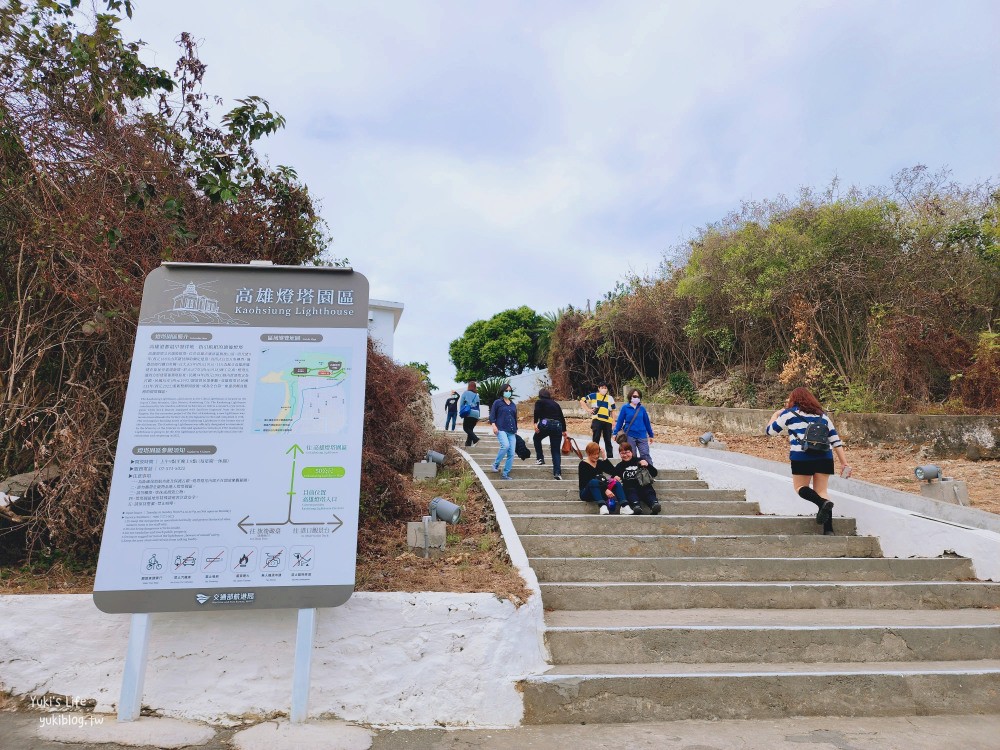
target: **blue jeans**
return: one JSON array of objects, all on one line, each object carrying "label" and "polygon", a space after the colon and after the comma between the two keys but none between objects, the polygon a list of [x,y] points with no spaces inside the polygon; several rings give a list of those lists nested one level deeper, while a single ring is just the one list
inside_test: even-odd
[{"label": "blue jeans", "polygon": [[453,430],[456,428],[457,416],[457,411],[455,412],[448,412],[446,418],[445,430]]},{"label": "blue jeans", "polygon": [[650,508],[659,502],[652,484],[644,487],[636,485],[625,491],[627,501],[630,506],[634,507],[643,502]]},{"label": "blue jeans", "polygon": [[499,467],[504,456],[506,456],[506,461],[502,468],[502,477],[509,477],[510,472],[513,462],[516,444],[515,437],[515,433],[509,433],[501,430],[496,434],[500,444],[500,449],[494,462],[494,465]]},{"label": "blue jeans", "polygon": [[[601,487],[601,482],[597,477],[589,481],[580,491],[580,499],[584,501],[596,502],[600,504],[609,504],[609,501]],[[619,508],[626,503],[626,499],[621,482],[617,482],[612,491],[613,491],[616,503],[613,509],[609,506],[616,514]]]}]

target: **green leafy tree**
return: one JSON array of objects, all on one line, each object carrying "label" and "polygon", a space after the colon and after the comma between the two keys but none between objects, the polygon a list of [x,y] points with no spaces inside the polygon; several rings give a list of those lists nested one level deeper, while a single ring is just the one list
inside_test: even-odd
[{"label": "green leafy tree", "polygon": [[420,377],[422,382],[429,392],[433,392],[439,388],[431,382],[428,363],[424,362],[418,362],[414,361],[406,364],[405,366],[416,371]]},{"label": "green leafy tree", "polygon": [[456,369],[457,381],[480,380],[489,377],[507,377],[519,374],[529,368],[545,364],[539,357],[539,338],[543,319],[526,305],[498,313],[489,319],[476,321],[467,328],[461,337],[451,342],[449,349],[450,358]]}]

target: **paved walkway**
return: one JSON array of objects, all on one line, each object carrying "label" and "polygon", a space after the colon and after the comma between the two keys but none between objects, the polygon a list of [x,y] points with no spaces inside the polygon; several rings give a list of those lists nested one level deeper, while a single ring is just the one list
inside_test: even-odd
[{"label": "paved walkway", "polygon": [[[1000,744],[1000,715],[887,718],[799,718],[771,721],[690,721],[604,725],[548,725],[505,730],[438,730],[374,731],[371,740],[358,745],[357,735],[340,741],[336,732],[313,734],[309,740],[286,735],[284,741],[268,740],[268,750],[390,750],[470,750],[478,747],[490,750],[583,750],[615,748],[638,750],[995,750]],[[193,750],[233,750],[235,730],[214,730],[202,744],[169,744],[169,737],[157,740],[155,745],[126,745],[100,741],[108,735],[94,730],[94,742],[86,741],[87,728],[82,731],[84,742],[69,744],[54,740],[42,740],[37,737],[40,719],[51,715],[25,711],[0,713],[0,750],[103,750],[183,748]],[[160,735],[155,727],[148,727],[154,737]],[[209,729],[203,725],[191,724],[193,729]],[[108,724],[115,722],[109,715]]]}]

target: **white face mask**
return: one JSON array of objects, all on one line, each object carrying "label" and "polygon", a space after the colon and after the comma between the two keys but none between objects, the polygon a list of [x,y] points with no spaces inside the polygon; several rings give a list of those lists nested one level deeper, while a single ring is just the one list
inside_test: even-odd
[{"label": "white face mask", "polygon": [[633,406],[637,406],[640,402],[640,398],[638,397],[632,397],[631,399],[631,403]]}]

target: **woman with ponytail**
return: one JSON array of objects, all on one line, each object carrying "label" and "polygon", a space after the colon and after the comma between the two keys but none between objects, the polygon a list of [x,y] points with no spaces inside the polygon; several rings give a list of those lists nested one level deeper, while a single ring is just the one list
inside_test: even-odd
[{"label": "woman with ponytail", "polygon": [[832,513],[834,503],[827,498],[829,478],[834,472],[834,452],[846,477],[850,472],[843,444],[832,422],[815,396],[806,388],[800,387],[793,390],[788,398],[784,408],[776,410],[769,420],[766,430],[767,435],[776,435],[786,429],[789,438],[791,470],[794,488],[799,496],[817,506],[816,522],[823,526],[824,535],[833,535]]}]

